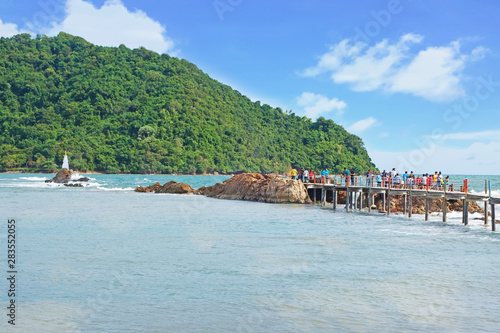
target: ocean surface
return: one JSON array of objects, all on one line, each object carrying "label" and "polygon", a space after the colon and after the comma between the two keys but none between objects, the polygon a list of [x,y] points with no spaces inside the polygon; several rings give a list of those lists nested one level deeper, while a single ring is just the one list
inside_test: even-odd
[{"label": "ocean surface", "polygon": [[[0,214],[3,221],[0,228],[0,332],[340,332],[498,332],[500,325],[500,236],[471,214],[469,227],[462,226],[459,213],[450,214],[448,223],[442,223],[439,214],[433,214],[427,223],[422,216],[387,215],[350,212],[311,205],[290,205],[221,200],[192,195],[148,194],[132,192],[136,186],[172,180],[188,183],[195,188],[216,183],[229,177],[221,176],[91,175],[90,185],[81,189],[43,183],[54,175],[30,174],[0,174]],[[16,327],[7,324],[8,289],[7,272],[7,219],[16,219]],[[500,195],[500,176],[468,176],[474,191],[484,193],[484,179],[491,178],[493,194]],[[464,177],[453,176],[458,183]]]}]

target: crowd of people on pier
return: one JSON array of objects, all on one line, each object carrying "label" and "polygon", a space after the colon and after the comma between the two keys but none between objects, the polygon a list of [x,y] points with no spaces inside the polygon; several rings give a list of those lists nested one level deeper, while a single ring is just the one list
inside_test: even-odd
[{"label": "crowd of people on pier", "polygon": [[[290,170],[290,175],[292,179],[299,179],[303,182],[313,182],[317,177],[317,175],[311,170],[300,168],[302,169],[298,170],[294,168],[292,168],[291,172]],[[323,168],[320,173],[318,178],[322,178],[329,179],[329,175],[330,175],[328,168]]]},{"label": "crowd of people on pier", "polygon": [[444,177],[441,171],[435,171],[434,173],[416,174],[412,171],[406,171],[401,176],[394,167],[390,172],[383,171],[381,172],[378,171],[374,172],[370,170],[365,175],[356,175],[353,169],[345,168],[341,174],[333,175],[331,178],[328,168],[323,168],[318,175],[310,168],[302,168],[298,170],[295,167],[289,173],[292,179],[298,179],[305,183],[310,182],[319,182],[330,183],[340,176],[340,180],[347,185],[355,186],[356,185],[365,186],[402,188],[423,189],[428,189],[441,190],[449,184],[449,176]]}]

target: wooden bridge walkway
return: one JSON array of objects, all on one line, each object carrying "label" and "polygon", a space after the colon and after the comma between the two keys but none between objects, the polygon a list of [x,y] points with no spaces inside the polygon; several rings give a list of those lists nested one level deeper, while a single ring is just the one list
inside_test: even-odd
[{"label": "wooden bridge walkway", "polygon": [[[492,231],[496,231],[495,214],[495,205],[500,203],[500,197],[492,197],[489,188],[489,182],[486,182],[485,190],[485,194],[470,193],[468,186],[467,180],[464,180],[464,184],[456,187],[449,184],[446,186],[441,185],[434,188],[431,186],[417,188],[416,185],[393,185],[389,177],[388,181],[384,180],[380,186],[374,179],[369,180],[364,177],[359,177],[351,184],[343,178],[337,176],[332,179],[329,179],[330,183],[324,179],[320,181],[305,183],[306,188],[312,193],[311,199],[316,203],[319,196],[322,207],[326,207],[326,197],[328,191],[332,191],[333,199],[333,209],[336,209],[338,205],[338,192],[346,192],[346,211],[358,210],[361,211],[365,208],[371,213],[374,208],[374,196],[380,193],[383,197],[383,211],[390,215],[390,204],[392,196],[404,196],[403,213],[411,218],[412,212],[412,197],[425,197],[425,220],[428,221],[429,215],[429,199],[443,198],[442,213],[442,218],[443,222],[447,222],[447,208],[446,204],[447,200],[459,200],[463,202],[462,224],[468,225],[468,209],[470,201],[480,202],[484,202],[484,224],[486,227],[491,216],[491,224]],[[364,199],[367,195],[368,203],[367,207],[363,207]]]}]

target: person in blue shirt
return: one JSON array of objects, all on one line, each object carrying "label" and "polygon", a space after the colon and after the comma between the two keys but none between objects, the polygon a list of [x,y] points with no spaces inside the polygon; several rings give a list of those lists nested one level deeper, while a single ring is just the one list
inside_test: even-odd
[{"label": "person in blue shirt", "polygon": [[409,172],[405,171],[405,175],[404,173],[402,178],[403,180],[403,184],[406,184],[406,181],[408,177],[408,173]]}]

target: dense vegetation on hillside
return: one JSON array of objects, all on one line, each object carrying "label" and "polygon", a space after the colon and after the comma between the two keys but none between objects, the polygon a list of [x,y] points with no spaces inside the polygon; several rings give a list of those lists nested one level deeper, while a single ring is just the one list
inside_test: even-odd
[{"label": "dense vegetation on hillside", "polygon": [[337,172],[348,166],[360,172],[374,167],[359,137],[350,134],[332,121],[321,118],[315,122],[258,102],[253,102],[233,89],[212,79],[191,63],[164,54],[160,55],[142,48],[131,50],[122,45],[116,48],[95,46],[78,37],[62,33],[55,37],[39,36],[33,40],[28,33],[0,39],[0,171],[22,168],[32,171],[55,171],[60,167],[65,151],[69,154],[71,168],[80,171],[100,171],[112,173],[178,173],[231,172],[239,170],[264,172],[285,171],[291,166],[319,168],[326,167]]}]

